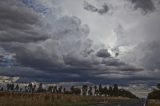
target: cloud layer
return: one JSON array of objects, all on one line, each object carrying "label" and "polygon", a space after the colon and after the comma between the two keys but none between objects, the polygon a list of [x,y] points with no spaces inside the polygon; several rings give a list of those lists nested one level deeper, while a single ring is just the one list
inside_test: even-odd
[{"label": "cloud layer", "polygon": [[[88,1],[81,1],[81,6],[80,11],[75,9],[74,4],[68,7],[73,8],[72,11],[76,10],[75,15],[63,10],[62,1],[57,2],[48,0],[44,2],[36,0],[33,2],[29,0],[6,0],[4,1],[0,1],[0,47],[10,55],[14,54],[10,60],[14,60],[16,64],[11,68],[7,68],[1,65],[5,71],[0,72],[1,75],[16,76],[20,76],[20,81],[28,81],[32,80],[45,81],[89,81],[93,82],[99,79],[103,82],[105,82],[107,78],[108,80],[120,78],[134,80],[138,78],[142,80],[146,78],[142,73],[149,73],[153,70],[158,73],[155,69],[159,69],[157,57],[159,53],[159,45],[158,41],[153,42],[153,40],[159,39],[159,26],[157,22],[159,20],[158,15],[155,11],[155,5],[149,0],[143,4],[143,0],[139,1],[135,0],[127,1],[123,0],[122,4],[114,1],[107,1],[95,2],[100,5],[93,5]],[[95,35],[102,40],[116,38],[115,43],[111,40],[107,40],[106,42],[112,44],[109,46],[103,42],[98,41],[98,39],[94,39],[93,35],[92,35],[95,30],[98,32],[105,32]],[[89,17],[90,16],[93,18],[88,18],[90,20],[94,19],[99,21],[84,21],[88,19],[80,17],[84,14]],[[152,13],[143,15],[138,9],[139,8],[146,12],[150,11]],[[110,11],[113,11],[113,14],[106,14]],[[152,18],[146,18],[148,14]],[[90,12],[95,12],[99,14],[93,14]],[[109,9],[108,5],[113,7]],[[130,7],[134,6],[134,10]],[[136,16],[138,20],[134,20]],[[150,37],[151,33],[154,37]],[[154,66],[150,64],[154,62]],[[69,2],[74,3],[72,0]],[[10,72],[14,69],[13,73]],[[2,55],[6,57],[6,54]],[[143,70],[145,68],[147,72]],[[130,6],[125,6],[127,4]],[[76,15],[78,13],[81,15]]]}]

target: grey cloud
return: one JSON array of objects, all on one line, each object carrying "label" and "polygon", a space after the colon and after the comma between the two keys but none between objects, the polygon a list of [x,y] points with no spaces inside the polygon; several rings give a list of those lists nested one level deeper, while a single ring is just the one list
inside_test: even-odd
[{"label": "grey cloud", "polygon": [[120,61],[120,60],[112,58],[107,59],[109,58],[105,59],[104,59],[102,63],[108,66],[118,66],[116,67],[121,66],[125,65],[125,63]]},{"label": "grey cloud", "polygon": [[[16,60],[19,65],[25,67],[29,67],[37,70],[41,70],[43,72],[39,75],[37,71],[34,76],[36,79],[36,74],[40,76],[37,77],[40,78],[43,73],[47,74],[42,80],[46,78],[50,79],[55,74],[60,73],[60,75],[64,76],[63,72],[67,74],[77,74],[82,78],[77,78],[77,80],[86,80],[89,78],[94,79],[93,73],[97,73],[104,72],[106,73],[113,70],[119,71],[134,70],[135,68],[128,65],[116,59],[112,58],[108,51],[106,47],[96,49],[94,44],[92,40],[88,39],[88,35],[90,30],[88,26],[83,24],[79,18],[70,16],[61,16],[58,12],[54,14],[57,18],[53,18],[49,13],[47,16],[41,16],[33,10],[26,7],[21,4],[18,5],[14,3],[19,3],[15,0],[14,1],[12,5],[12,1],[7,0],[7,2],[3,1],[2,6],[0,6],[1,15],[0,16],[0,20],[3,24],[0,23],[0,46],[9,52],[16,54]],[[103,9],[98,9],[97,12],[100,12],[101,15],[107,12],[107,7],[103,6]],[[13,74],[25,77],[23,73],[18,71]],[[69,78],[69,76],[65,79],[73,79],[73,77]],[[120,68],[119,66],[124,66],[125,68]],[[25,76],[29,78],[33,76],[31,76]],[[55,78],[56,81],[60,78]],[[110,59],[104,61],[103,59]]]},{"label": "grey cloud", "polygon": [[141,9],[146,13],[148,13],[150,10],[151,12],[155,10],[155,8],[154,4],[152,0],[131,0],[131,1],[134,5],[135,10],[136,9],[140,8]]},{"label": "grey cloud", "polygon": [[97,53],[96,55],[99,57],[104,58],[106,58],[111,56],[107,49],[100,49]]},{"label": "grey cloud", "polygon": [[82,39],[87,37],[90,31],[87,25],[83,24],[85,25],[82,24],[80,19],[76,17],[72,16],[73,17],[68,16],[64,16],[58,19],[50,26],[52,34],[51,33],[52,39],[60,40],[58,39],[67,39],[71,40],[71,37],[74,41],[75,40],[79,39],[78,40],[82,38]]},{"label": "grey cloud", "polygon": [[78,68],[86,70],[87,69],[88,70],[92,70],[93,69],[94,71],[93,65],[97,65],[100,64],[100,60],[99,62],[97,58],[95,55],[90,55],[86,57],[86,56],[80,54],[76,54],[72,52],[73,53],[70,53],[66,55],[65,54],[63,58],[65,63],[65,64],[75,68]]},{"label": "grey cloud", "polygon": [[8,51],[13,52],[17,55],[15,56],[17,61],[21,66],[32,67],[36,69],[45,70],[55,70],[61,67],[58,67],[59,63],[58,65],[58,57],[57,55],[53,55],[49,56],[45,51],[46,50],[41,47],[41,46],[34,44],[26,44],[14,43],[10,43],[13,45],[11,46],[7,44],[1,45]]},{"label": "grey cloud", "polygon": [[142,71],[143,71],[143,68],[136,68],[133,66],[129,65],[125,64],[127,65],[120,66],[119,69],[122,71],[126,71],[135,72],[139,71],[137,72]]},{"label": "grey cloud", "polygon": [[140,44],[136,47],[136,51],[135,51],[137,54],[138,55],[142,54],[142,57],[140,59],[142,65],[147,69],[156,70],[156,69],[160,69],[160,65],[159,67],[160,62],[159,57],[158,59],[160,52],[160,46],[159,39],[158,41],[146,42]]},{"label": "grey cloud", "polygon": [[[132,31],[124,30],[124,28],[123,27],[119,27],[117,30],[117,42],[118,52],[120,52],[121,59],[129,63],[145,68],[145,70],[150,70],[152,72],[155,70],[160,69],[159,65],[160,63],[159,59],[158,59],[160,51],[159,45],[160,46],[159,40],[160,40],[159,32],[160,33],[159,29],[158,29],[160,24],[159,21],[159,14],[153,13],[152,15],[145,20],[142,19],[143,21],[133,28],[132,27]],[[120,47],[125,48],[127,52],[128,53],[121,54]],[[144,72],[148,73],[146,71]]]},{"label": "grey cloud", "polygon": [[86,57],[93,53],[95,51],[92,49],[86,49],[82,52],[80,53],[85,57]]},{"label": "grey cloud", "polygon": [[99,10],[94,6],[85,1],[84,2],[84,9],[88,10],[86,11],[96,12]]},{"label": "grey cloud", "polygon": [[109,6],[108,8],[107,4],[104,4],[102,7],[102,9],[99,9],[98,13],[100,14],[104,14],[108,12],[109,10]]},{"label": "grey cloud", "polygon": [[48,38],[48,34],[46,32],[44,35],[43,30],[43,26],[41,20],[41,16],[27,8],[20,6],[20,5],[17,0],[12,0],[14,1],[5,0],[7,1],[2,0],[1,2],[0,0],[0,41],[3,42],[31,42],[40,41],[44,40]]},{"label": "grey cloud", "polygon": [[96,12],[102,15],[108,13],[109,9],[108,5],[107,4],[103,4],[102,8],[100,8],[100,9],[91,4],[86,1],[84,1],[84,9],[91,12]]}]

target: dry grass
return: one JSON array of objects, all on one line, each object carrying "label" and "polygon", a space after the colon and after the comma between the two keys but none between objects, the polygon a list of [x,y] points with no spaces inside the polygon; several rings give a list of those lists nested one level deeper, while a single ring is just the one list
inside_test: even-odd
[{"label": "dry grass", "polygon": [[160,106],[160,100],[149,100],[147,106]]},{"label": "dry grass", "polygon": [[69,95],[59,94],[41,93],[33,93],[35,94],[27,93],[13,93],[5,92],[7,93],[1,92],[0,95],[0,106],[87,106],[94,103],[107,101],[108,102],[119,100],[126,100],[129,98],[123,98],[119,97],[119,98],[114,97],[110,97],[92,96],[85,96]]}]

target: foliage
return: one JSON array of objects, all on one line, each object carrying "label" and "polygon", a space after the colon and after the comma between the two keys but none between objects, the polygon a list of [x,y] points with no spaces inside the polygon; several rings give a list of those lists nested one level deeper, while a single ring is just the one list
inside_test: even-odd
[{"label": "foliage", "polygon": [[[88,106],[90,104],[94,104],[99,102],[103,102],[104,101],[104,97],[96,96],[84,96],[74,95],[62,94],[58,94],[44,93],[29,93],[13,92],[0,92],[0,106]],[[106,99],[108,99],[107,96]]]},{"label": "foliage", "polygon": [[157,87],[160,91],[160,82],[158,85],[157,83]]},{"label": "foliage", "polygon": [[[48,86],[48,88],[44,88],[42,83],[41,83],[37,86],[31,83],[26,86],[25,85],[25,89],[23,92],[17,83],[15,87],[14,84],[7,84],[6,88],[8,89],[4,91],[8,91],[16,92],[31,93],[45,93],[62,94],[72,94],[76,95],[91,96],[104,96],[117,97],[121,96],[122,97],[137,98],[135,95],[130,92],[123,89],[119,89],[118,85],[116,84],[112,85],[114,86],[109,86],[109,88],[106,87],[108,86],[102,86],[101,84],[97,87],[98,86],[91,87],[93,86],[84,85],[80,88],[79,86],[79,88],[77,87],[71,86],[70,90],[67,90],[61,86],[57,87],[59,86]],[[2,87],[0,90],[3,91]]]},{"label": "foliage", "polygon": [[148,94],[148,99],[159,99],[160,101],[160,90],[154,90],[156,91],[152,91],[152,92]]},{"label": "foliage", "polygon": [[160,84],[157,84],[157,89],[155,89],[150,93],[148,95],[148,99],[159,99],[160,101]]}]

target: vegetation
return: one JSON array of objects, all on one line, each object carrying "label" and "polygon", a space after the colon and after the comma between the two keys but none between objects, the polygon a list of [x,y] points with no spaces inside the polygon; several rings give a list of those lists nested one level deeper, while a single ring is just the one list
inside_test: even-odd
[{"label": "vegetation", "polygon": [[75,106],[73,105],[78,106],[84,106],[88,105],[92,98],[88,97],[84,97],[73,95],[56,94],[42,93],[18,93],[1,92],[0,95],[0,106]]},{"label": "vegetation", "polygon": [[149,100],[146,106],[160,106],[160,100],[156,100],[150,99],[152,100]]},{"label": "vegetation", "polygon": [[157,84],[157,88],[152,91],[152,92],[148,94],[148,97],[147,106],[160,106],[160,84]]},{"label": "vegetation", "polygon": [[148,95],[148,99],[159,99],[160,101],[160,84],[157,84],[157,89],[155,89],[150,93]]},{"label": "vegetation", "polygon": [[119,89],[117,84],[108,88],[105,86],[104,88],[102,85],[91,87],[93,86],[84,85],[80,88],[72,86],[71,86],[69,90],[61,86],[50,86],[44,89],[42,83],[41,83],[37,86],[33,84],[28,84],[22,91],[22,87],[21,89],[18,84],[7,84],[5,89],[2,87],[0,87],[0,106],[86,106],[100,102],[104,102],[105,101],[110,102],[118,100],[125,100],[131,98],[138,98],[130,92],[123,89]]},{"label": "vegetation", "polygon": [[6,90],[2,87],[0,87],[0,91],[9,91],[15,92],[32,93],[43,93],[41,92],[56,94],[72,94],[76,95],[91,96],[104,96],[117,97],[122,96],[120,97],[136,98],[138,98],[135,95],[130,92],[123,89],[119,89],[117,84],[114,84],[114,86],[109,86],[109,88],[106,87],[108,86],[104,86],[104,88],[101,84],[98,86],[94,86],[94,87],[86,85],[84,85],[80,88],[79,88],[72,86],[71,85],[70,90],[65,90],[67,89],[61,86],[57,87],[59,86],[49,86],[49,87],[44,89],[42,83],[39,84],[39,86],[37,86],[33,84],[29,83],[27,87],[26,85],[24,90],[22,90],[22,87],[21,89],[17,83],[17,85],[11,84],[7,84],[6,86]]},{"label": "vegetation", "polygon": [[61,94],[43,93],[23,93],[17,92],[0,92],[0,106],[88,106],[92,104],[95,104],[101,102],[108,101],[106,102],[120,101],[125,100],[129,100],[129,98],[113,97],[95,96],[85,96],[75,95]]}]

